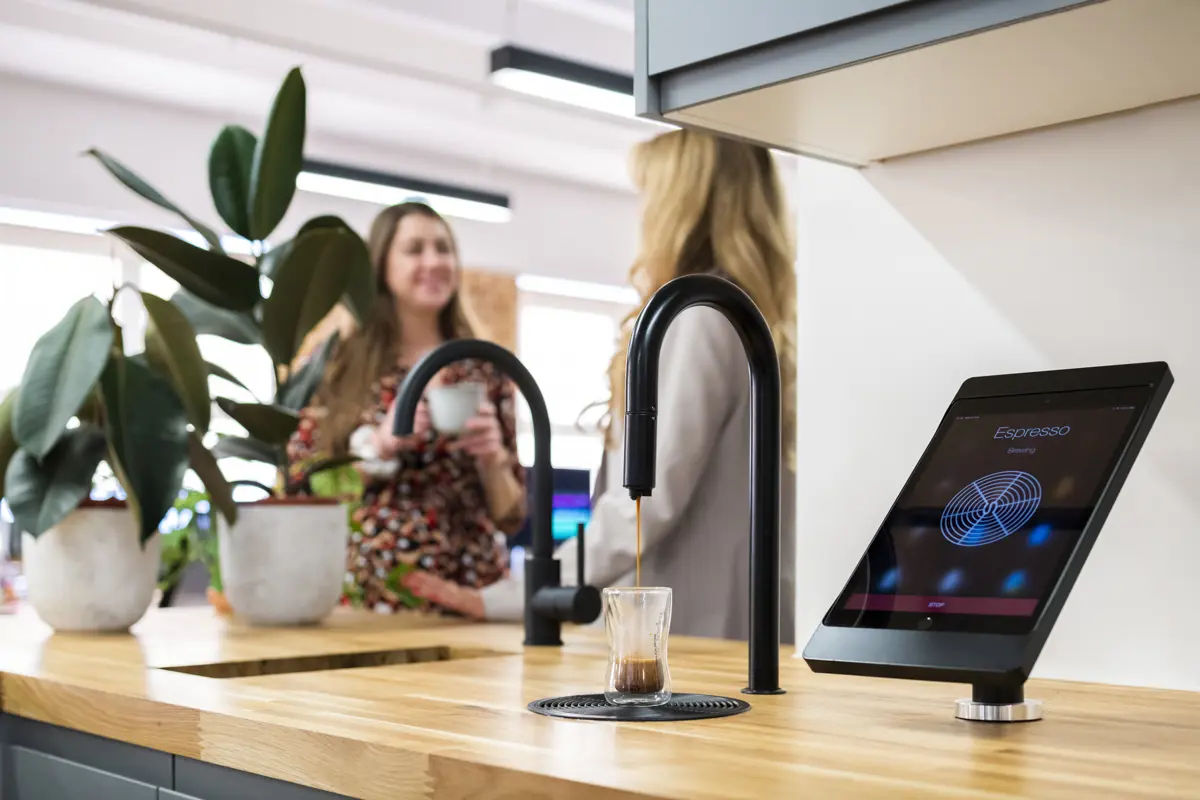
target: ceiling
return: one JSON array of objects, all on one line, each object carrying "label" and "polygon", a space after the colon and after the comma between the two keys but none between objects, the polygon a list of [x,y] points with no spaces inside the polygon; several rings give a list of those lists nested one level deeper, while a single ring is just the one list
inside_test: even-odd
[{"label": "ceiling", "polygon": [[[0,4],[0,73],[153,103],[260,122],[282,75],[293,65],[302,65],[309,90],[309,132],[401,151],[455,160],[610,190],[627,191],[626,156],[631,145],[661,130],[646,121],[613,117],[516,94],[492,85],[487,77],[489,49],[509,42],[626,72],[633,71],[633,0],[255,0],[8,0]],[[362,165],[386,170],[386,163]]]}]

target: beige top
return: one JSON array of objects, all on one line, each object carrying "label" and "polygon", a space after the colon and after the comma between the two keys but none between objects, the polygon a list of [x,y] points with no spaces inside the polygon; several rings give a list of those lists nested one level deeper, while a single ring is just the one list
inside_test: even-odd
[{"label": "beige top", "polygon": [[[745,640],[749,633],[749,377],[745,351],[732,325],[716,309],[694,307],[681,313],[669,328],[661,351],[657,427],[657,484],[651,496],[642,500],[642,585],[673,588],[672,633]],[[607,452],[586,537],[586,577],[593,586],[634,585],[635,545],[635,505],[622,485],[623,455],[620,448]],[[781,528],[781,637],[786,644],[794,641],[795,511],[795,474],[785,467],[782,480]],[[482,590],[488,620],[518,620],[523,616],[523,586],[510,578]],[[574,539],[557,549],[564,584],[575,584],[577,547]]]}]

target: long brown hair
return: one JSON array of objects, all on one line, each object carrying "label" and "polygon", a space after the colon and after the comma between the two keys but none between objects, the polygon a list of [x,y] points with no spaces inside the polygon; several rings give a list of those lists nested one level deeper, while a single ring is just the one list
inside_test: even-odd
[{"label": "long brown hair", "polygon": [[[376,216],[371,226],[367,242],[375,279],[376,298],[372,316],[365,326],[353,332],[337,349],[318,395],[320,405],[328,409],[328,416],[322,425],[323,438],[327,437],[325,444],[335,456],[345,454],[349,437],[359,423],[359,418],[365,406],[372,401],[373,384],[396,367],[399,351],[400,322],[394,298],[387,282],[388,259],[394,238],[403,219],[412,214],[422,215],[442,223],[450,240],[456,262],[460,262],[458,247],[451,228],[436,211],[424,203],[408,202],[386,208]],[[474,337],[457,288],[438,316],[439,331],[444,340]],[[457,263],[460,279],[462,263]]]},{"label": "long brown hair", "polygon": [[714,272],[733,281],[748,294],[761,311],[772,331],[780,363],[783,390],[783,436],[787,463],[794,465],[796,354],[796,291],[792,227],[783,191],[772,156],[765,148],[689,130],[668,131],[635,147],[632,158],[632,174],[643,200],[640,250],[628,276],[643,300],[624,321],[619,347],[610,364],[611,412],[623,412],[626,356],[633,323],[651,294],[671,279],[695,272]]}]

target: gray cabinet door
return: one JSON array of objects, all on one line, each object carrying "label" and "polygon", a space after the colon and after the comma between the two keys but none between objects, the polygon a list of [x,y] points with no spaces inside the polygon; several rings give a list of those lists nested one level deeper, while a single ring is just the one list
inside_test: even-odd
[{"label": "gray cabinet door", "polygon": [[9,746],[8,748],[10,722],[11,718],[10,716],[0,712],[0,800],[4,800],[8,795],[6,776],[6,764],[8,757]]},{"label": "gray cabinet door", "polygon": [[[655,117],[728,97],[1049,14],[1102,0],[831,0],[636,0],[635,94],[639,113]],[[739,135],[771,144],[781,144],[765,132],[739,122]],[[719,133],[722,125],[699,125]]]},{"label": "gray cabinet door", "polygon": [[201,800],[191,795],[186,795],[169,789],[159,788],[158,791],[158,800]]},{"label": "gray cabinet door", "polygon": [[179,796],[188,800],[349,800],[345,796],[195,760],[178,755],[175,759],[175,772],[173,785]]},{"label": "gray cabinet door", "polygon": [[9,786],[13,796],[4,800],[127,800],[157,800],[157,787],[63,759],[17,746],[10,746],[8,750]]},{"label": "gray cabinet door", "polygon": [[17,746],[130,779],[135,782],[158,786],[173,786],[173,758],[170,754],[12,715],[0,715],[0,739],[6,736],[8,745]]},{"label": "gray cabinet door", "polygon": [[646,0],[649,37],[648,72],[653,75],[760,45],[791,35],[813,30],[907,3],[912,0],[737,0]]}]

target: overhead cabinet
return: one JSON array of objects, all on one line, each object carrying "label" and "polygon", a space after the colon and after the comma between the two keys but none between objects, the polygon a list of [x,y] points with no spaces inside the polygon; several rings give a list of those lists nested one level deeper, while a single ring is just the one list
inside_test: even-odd
[{"label": "overhead cabinet", "polygon": [[747,139],[782,149],[858,165],[1200,95],[1200,2],[1194,0],[737,0],[638,0],[635,86],[639,114]]}]

